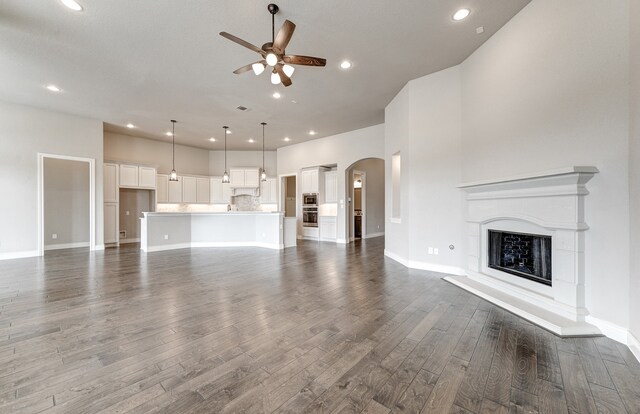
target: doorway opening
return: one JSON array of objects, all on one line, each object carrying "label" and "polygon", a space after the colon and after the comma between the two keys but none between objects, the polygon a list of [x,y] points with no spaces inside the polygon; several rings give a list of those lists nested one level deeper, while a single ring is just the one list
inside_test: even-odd
[{"label": "doorway opening", "polygon": [[280,192],[279,201],[280,211],[284,212],[283,236],[284,248],[295,246],[297,245],[298,222],[297,213],[297,174],[280,175]]},{"label": "doorway opening", "polygon": [[85,247],[95,251],[95,159],[38,153],[38,254],[42,256],[45,250],[52,250]]},{"label": "doorway opening", "polygon": [[346,170],[345,183],[347,202],[345,214],[345,223],[347,242],[375,237],[383,236],[385,231],[385,161],[377,158],[368,158],[357,161]]}]

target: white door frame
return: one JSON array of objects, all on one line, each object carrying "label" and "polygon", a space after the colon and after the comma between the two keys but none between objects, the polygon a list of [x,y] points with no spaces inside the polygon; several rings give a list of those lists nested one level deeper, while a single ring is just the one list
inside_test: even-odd
[{"label": "white door frame", "polygon": [[357,170],[353,169],[351,174],[350,181],[350,186],[351,204],[350,208],[351,222],[350,229],[351,227],[350,241],[355,241],[355,193],[354,189],[355,175],[358,174],[361,176],[362,183],[361,194],[361,209],[362,213],[361,220],[361,239],[366,239],[366,172],[361,170]]},{"label": "white door frame", "polygon": [[299,201],[297,188],[298,186],[298,173],[289,173],[287,174],[278,174],[280,184],[278,189],[279,193],[278,198],[278,210],[283,212],[283,214],[285,213],[286,197],[286,178],[292,176],[296,178],[296,218],[298,215],[298,203]]},{"label": "white door frame", "polygon": [[54,154],[42,153],[38,153],[37,193],[38,197],[38,256],[44,256],[44,159],[49,158],[85,162],[89,163],[89,196],[90,200],[89,213],[89,226],[90,232],[89,239],[90,251],[96,250],[95,233],[95,191],[96,185],[95,162],[95,158],[87,158]]}]

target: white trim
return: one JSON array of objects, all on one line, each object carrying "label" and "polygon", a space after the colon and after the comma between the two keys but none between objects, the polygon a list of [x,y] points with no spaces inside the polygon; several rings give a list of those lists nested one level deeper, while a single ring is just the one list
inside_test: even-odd
[{"label": "white trim", "polygon": [[616,341],[626,344],[628,343],[628,337],[630,333],[628,330],[618,325],[608,321],[594,317],[591,315],[587,315],[584,320],[589,323],[594,325],[600,329],[604,335]]},{"label": "white trim", "polygon": [[10,252],[0,253],[0,260],[5,260],[25,258],[41,256],[40,255],[38,250],[32,250],[30,251],[24,251]]},{"label": "white trim", "polygon": [[136,243],[140,242],[140,238],[123,238],[125,239],[120,239],[119,243],[122,244],[132,243]]},{"label": "white trim", "polygon": [[95,251],[98,251],[105,250],[105,244],[97,244],[95,248]]},{"label": "white trim", "polygon": [[347,244],[347,243],[346,239],[338,238],[334,241],[338,244]]},{"label": "white trim", "polygon": [[393,260],[405,266],[405,267],[409,267],[408,265],[408,261],[401,257],[401,256],[386,249],[384,249],[384,256],[388,257]]},{"label": "white trim", "polygon": [[397,254],[384,249],[384,255],[408,268],[420,270],[425,270],[435,272],[462,276],[466,275],[465,270],[459,267],[455,266],[444,265],[412,260],[408,260],[403,258]]},{"label": "white trim", "polygon": [[89,163],[89,196],[90,200],[89,213],[89,234],[89,247],[91,251],[96,250],[96,193],[96,182],[95,159],[82,157],[43,153],[37,153],[37,191],[38,209],[37,224],[38,233],[37,237],[38,241],[38,255],[42,256],[45,250],[44,243],[44,158],[50,158],[83,162]]},{"label": "white trim", "polygon": [[147,252],[154,252],[170,250],[191,248],[191,243],[180,243],[178,244],[164,245],[149,247],[145,250],[145,249],[141,247],[141,250]]},{"label": "white trim", "polygon": [[254,247],[278,250],[284,249],[284,244],[257,242],[194,242],[182,243],[149,247],[147,248],[146,252],[153,252],[191,248],[209,248],[232,247]]},{"label": "white trim", "polygon": [[560,336],[598,336],[602,334],[598,327],[587,322],[575,321],[560,316],[553,312],[541,307],[536,306],[510,295],[464,276],[448,276],[443,279],[510,312],[544,328]]},{"label": "white trim", "polygon": [[637,339],[629,330],[627,340],[627,344],[633,354],[638,361],[639,363],[640,361],[640,340]]},{"label": "white trim", "polygon": [[45,251],[56,250],[68,249],[75,248],[80,248],[89,247],[91,243],[87,242],[76,242],[74,243],[67,243],[53,244],[45,245],[44,248]]},{"label": "white trim", "polygon": [[365,235],[363,238],[366,239],[374,238],[384,236],[385,234],[385,232],[376,232],[378,233],[373,233]]},{"label": "white trim", "polygon": [[534,173],[523,174],[495,179],[483,180],[474,182],[464,183],[457,186],[457,188],[465,188],[495,184],[505,183],[515,181],[543,178],[581,173],[594,174],[599,172],[598,168],[591,166],[571,166]]},{"label": "white trim", "polygon": [[390,223],[397,224],[401,224],[403,219],[399,218],[392,217],[389,219]]}]

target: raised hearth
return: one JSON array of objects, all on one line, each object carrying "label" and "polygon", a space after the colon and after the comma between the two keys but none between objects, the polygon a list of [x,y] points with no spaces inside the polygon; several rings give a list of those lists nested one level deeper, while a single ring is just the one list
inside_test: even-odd
[{"label": "raised hearth", "polygon": [[562,336],[601,334],[597,327],[584,322],[588,312],[585,306],[584,241],[588,227],[584,219],[585,198],[589,193],[584,185],[599,171],[594,167],[568,167],[563,169],[502,179],[465,184],[458,186],[467,193],[468,219],[468,253],[467,276],[450,276],[447,280]]}]

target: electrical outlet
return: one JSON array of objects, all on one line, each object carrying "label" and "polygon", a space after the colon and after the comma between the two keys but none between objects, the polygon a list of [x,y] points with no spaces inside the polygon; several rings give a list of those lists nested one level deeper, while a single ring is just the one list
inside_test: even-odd
[{"label": "electrical outlet", "polygon": [[169,239],[169,235],[167,234],[164,235],[164,240],[168,240]]},{"label": "electrical outlet", "polygon": [[52,239],[57,239],[58,237],[58,235],[54,233],[53,235],[52,233]]},{"label": "electrical outlet", "polygon": [[433,254],[436,255],[440,254],[439,253],[439,249],[438,248],[434,248],[433,250]]},{"label": "electrical outlet", "polygon": [[128,211],[127,210],[125,214],[128,216],[130,215],[130,212]]},{"label": "electrical outlet", "polygon": [[428,247],[428,254],[434,254],[434,250],[433,247]]}]

